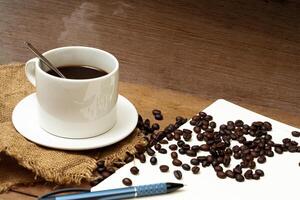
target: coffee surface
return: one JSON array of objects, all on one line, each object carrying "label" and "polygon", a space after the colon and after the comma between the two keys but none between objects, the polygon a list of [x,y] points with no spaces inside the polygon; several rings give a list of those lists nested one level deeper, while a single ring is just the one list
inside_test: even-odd
[{"label": "coffee surface", "polygon": [[[101,69],[90,66],[59,66],[58,69],[67,79],[88,79],[97,78],[108,74],[107,72]],[[47,73],[54,76],[58,77],[60,76],[56,74],[55,71],[51,70],[49,71],[47,71]]]}]

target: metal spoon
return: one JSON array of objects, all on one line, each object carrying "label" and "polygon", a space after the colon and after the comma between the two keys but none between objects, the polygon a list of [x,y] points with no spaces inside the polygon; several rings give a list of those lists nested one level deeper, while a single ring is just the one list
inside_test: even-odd
[{"label": "metal spoon", "polygon": [[39,51],[32,46],[32,44],[26,41],[24,43],[35,55],[39,57],[44,64],[45,64],[58,75],[62,78],[66,78],[54,65],[49,62],[49,60],[48,60],[40,53],[39,52]]}]

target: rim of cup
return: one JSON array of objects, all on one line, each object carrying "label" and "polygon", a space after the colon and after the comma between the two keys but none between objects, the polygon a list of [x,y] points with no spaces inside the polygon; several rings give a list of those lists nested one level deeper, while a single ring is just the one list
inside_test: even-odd
[{"label": "rim of cup", "polygon": [[81,49],[87,49],[98,52],[104,54],[108,56],[115,62],[115,66],[113,70],[111,72],[107,72],[107,74],[103,76],[94,78],[84,79],[70,79],[58,77],[54,76],[49,74],[41,68],[41,60],[37,58],[36,57],[37,60],[35,64],[37,65],[37,70],[41,71],[42,73],[43,74],[49,78],[60,81],[69,82],[89,82],[104,79],[108,78],[118,71],[119,67],[119,63],[115,56],[112,54],[106,51],[92,47],[82,46],[64,46],[66,47],[61,47],[49,50],[41,54],[47,58],[47,54],[48,54],[65,49],[72,49],[76,48]]}]

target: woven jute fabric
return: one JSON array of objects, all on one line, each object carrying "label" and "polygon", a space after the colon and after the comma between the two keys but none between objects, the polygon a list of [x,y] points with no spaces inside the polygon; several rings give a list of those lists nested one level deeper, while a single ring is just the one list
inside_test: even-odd
[{"label": "woven jute fabric", "polygon": [[0,65],[0,155],[0,192],[5,191],[14,186],[20,184],[30,184],[41,181],[53,182],[57,184],[80,184],[85,181],[90,181],[100,177],[95,171],[97,160],[105,160],[106,166],[111,166],[116,161],[124,160],[127,151],[134,154],[135,150],[134,146],[139,143],[144,143],[143,137],[137,129],[126,138],[118,143],[108,147],[86,151],[65,151],[46,148],[35,144],[27,140],[16,131],[11,121],[11,117],[13,109],[18,102],[29,94],[33,93],[35,89],[26,79],[24,71],[24,64],[15,63],[17,64]]}]

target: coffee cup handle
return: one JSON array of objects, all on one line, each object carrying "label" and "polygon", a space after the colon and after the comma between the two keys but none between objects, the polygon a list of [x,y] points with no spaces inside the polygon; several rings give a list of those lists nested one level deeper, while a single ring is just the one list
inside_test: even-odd
[{"label": "coffee cup handle", "polygon": [[36,65],[37,58],[34,58],[26,62],[25,67],[25,73],[27,78],[31,83],[34,86],[36,86],[36,79],[35,75]]}]

